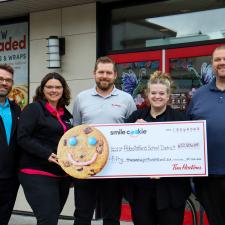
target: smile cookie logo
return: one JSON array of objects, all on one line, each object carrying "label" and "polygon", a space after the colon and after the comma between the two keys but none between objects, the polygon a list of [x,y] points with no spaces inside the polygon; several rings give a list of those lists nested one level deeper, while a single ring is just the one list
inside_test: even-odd
[{"label": "smile cookie logo", "polygon": [[108,159],[109,149],[107,141],[103,134],[97,129],[93,127],[86,125],[81,125],[73,128],[68,131],[64,134],[60,140],[58,147],[57,154],[59,159],[59,163],[63,170],[70,175],[76,178],[84,179],[94,175],[101,171],[105,165]]},{"label": "smile cookie logo", "polygon": [[127,131],[120,128],[121,129],[117,130],[110,131],[110,135],[128,135],[132,137],[138,137],[139,135],[143,135],[147,134],[147,130],[146,130],[142,128],[136,128],[131,130],[127,130]]},{"label": "smile cookie logo", "polygon": [[135,129],[127,131],[127,134],[131,136],[132,137],[138,137],[140,135],[148,133],[147,132],[147,130],[141,129],[137,128],[139,129]]}]

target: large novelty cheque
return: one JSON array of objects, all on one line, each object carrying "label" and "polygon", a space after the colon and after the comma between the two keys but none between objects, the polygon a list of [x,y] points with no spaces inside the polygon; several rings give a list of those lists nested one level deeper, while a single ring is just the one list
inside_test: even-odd
[{"label": "large novelty cheque", "polygon": [[81,125],[73,128],[64,134],[59,143],[58,150],[58,156],[61,167],[70,175],[77,178],[112,178],[135,177],[160,177],[193,176],[208,176],[207,159],[206,121],[186,121],[182,122],[178,122],[137,123],[131,124],[109,124]]}]

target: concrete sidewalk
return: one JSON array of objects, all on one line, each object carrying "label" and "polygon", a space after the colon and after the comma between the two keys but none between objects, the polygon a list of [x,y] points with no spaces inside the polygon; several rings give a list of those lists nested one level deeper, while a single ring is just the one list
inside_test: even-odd
[{"label": "concrete sidewalk", "polygon": [[[9,224],[10,225],[36,225],[36,219],[34,217],[30,216],[17,215],[13,214],[11,217]],[[59,220],[59,221],[58,225],[73,225],[73,220]],[[92,223],[92,225],[102,225],[102,220],[93,220]],[[133,225],[133,223],[131,222],[121,222],[121,225]]]},{"label": "concrete sidewalk", "polygon": [[[17,215],[13,214],[11,217],[9,224],[10,225],[36,225],[36,220],[33,216],[29,216]],[[57,224],[60,225],[72,225],[73,223],[73,221],[71,220],[59,220],[61,221]]]}]

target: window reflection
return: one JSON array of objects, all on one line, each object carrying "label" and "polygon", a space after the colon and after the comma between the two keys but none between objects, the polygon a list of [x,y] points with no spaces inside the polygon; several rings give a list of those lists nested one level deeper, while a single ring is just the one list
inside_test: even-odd
[{"label": "window reflection", "polygon": [[137,106],[137,108],[143,108],[147,106],[148,105],[148,101],[146,95],[146,93],[147,83],[150,77],[150,76],[154,71],[159,70],[159,61],[157,60],[153,60],[151,61],[146,61],[129,63],[125,63],[117,64],[118,74],[118,76],[116,82],[116,87],[132,95]]},{"label": "window reflection", "polygon": [[181,43],[208,40],[225,38],[225,28],[224,21],[221,19],[225,13],[225,7],[220,9],[208,10],[207,11],[188,13],[176,15],[153,18],[146,19],[146,21],[153,25],[161,27],[161,32],[173,32],[174,36],[169,38],[165,37],[162,39],[146,40],[146,47],[161,45]]},{"label": "window reflection", "polygon": [[178,58],[170,59],[170,74],[174,83],[173,82],[171,101],[171,106],[178,109],[185,110],[192,96],[197,88],[208,83],[212,80],[214,76],[210,62],[211,58],[210,56],[204,56],[202,57],[182,58]]},{"label": "window reflection", "polygon": [[112,24],[111,31],[112,35],[111,40],[111,46],[112,50],[117,50],[141,48],[164,45],[202,41],[220,39],[225,38],[225,25],[223,20],[225,12],[225,1],[217,0],[188,0],[170,0],[166,1],[161,1],[145,4],[112,9]]}]

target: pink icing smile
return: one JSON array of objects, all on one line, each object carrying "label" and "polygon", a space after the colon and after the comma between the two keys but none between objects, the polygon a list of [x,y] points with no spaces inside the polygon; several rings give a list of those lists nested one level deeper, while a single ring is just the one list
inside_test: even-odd
[{"label": "pink icing smile", "polygon": [[75,160],[73,159],[71,154],[69,153],[67,153],[68,158],[69,162],[76,166],[86,166],[91,164],[97,159],[98,153],[95,153],[92,158],[93,159],[83,162],[79,162],[81,161]]}]

